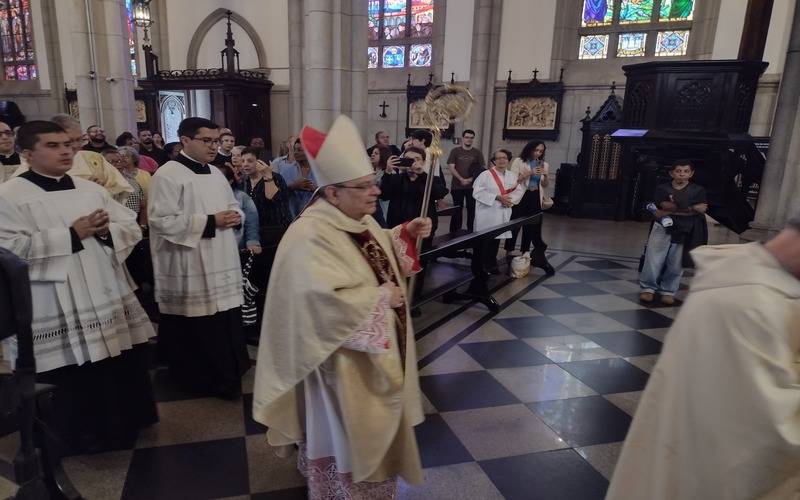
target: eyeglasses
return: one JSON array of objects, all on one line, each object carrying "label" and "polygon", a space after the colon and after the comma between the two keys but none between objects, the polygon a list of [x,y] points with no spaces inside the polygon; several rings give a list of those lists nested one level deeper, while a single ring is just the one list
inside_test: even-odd
[{"label": "eyeglasses", "polygon": [[220,144],[220,140],[218,139],[204,138],[199,138],[195,137],[191,140],[196,140],[202,142],[207,146],[217,146]]},{"label": "eyeglasses", "polygon": [[6,131],[0,131],[0,136],[13,137],[14,137],[14,133],[12,130],[8,130]]}]

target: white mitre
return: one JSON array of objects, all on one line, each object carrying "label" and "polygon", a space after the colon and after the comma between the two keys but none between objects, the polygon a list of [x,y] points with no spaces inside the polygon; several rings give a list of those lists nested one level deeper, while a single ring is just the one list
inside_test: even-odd
[{"label": "white mitre", "polygon": [[334,122],[327,134],[307,125],[300,131],[300,140],[317,182],[320,187],[342,183],[370,175],[374,172],[372,165],[366,153],[366,149],[360,133],[352,120],[344,115],[340,115]]}]

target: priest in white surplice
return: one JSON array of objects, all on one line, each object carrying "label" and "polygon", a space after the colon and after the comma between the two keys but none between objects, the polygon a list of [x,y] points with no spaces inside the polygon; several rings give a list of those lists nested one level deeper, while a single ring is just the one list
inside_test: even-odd
[{"label": "priest in white surplice", "polygon": [[423,421],[413,331],[406,295],[405,276],[419,269],[414,240],[431,234],[431,219],[417,219],[386,231],[369,215],[375,212],[380,192],[359,131],[348,117],[339,116],[327,135],[306,126],[301,133],[302,145],[321,186],[318,195],[289,228],[279,246],[268,289],[257,364],[252,417],[268,427],[268,443],[293,451],[293,443],[300,446],[299,468],[307,478],[310,499],[395,499],[398,475],[415,484],[423,479],[413,426]]},{"label": "priest in white surplice", "polygon": [[[72,166],[73,152],[70,139],[62,127],[52,122],[32,121],[19,130],[18,139],[22,154],[31,168],[0,186],[0,244],[28,261],[32,293],[34,349],[39,382],[58,384],[55,403],[58,433],[76,453],[92,452],[133,445],[138,430],[155,422],[157,417],[144,349],[148,339],[155,335],[147,316],[134,295],[124,261],[142,236],[133,212],[112,200],[107,191],[95,183],[66,175]],[[6,360],[16,357],[15,338],[2,343]]]},{"label": "priest in white surplice", "polygon": [[641,399],[612,480],[607,500],[647,499],[652,500],[787,500],[800,498],[800,219],[795,219],[770,242],[698,248],[691,254],[697,268],[690,293],[666,338],[663,351]]},{"label": "priest in white surplice", "polygon": [[219,140],[219,127],[208,119],[192,117],[181,121],[178,132],[183,148],[177,159],[166,163],[157,170],[151,179],[148,209],[151,249],[154,271],[156,300],[161,314],[159,324],[159,348],[169,364],[172,375],[185,388],[196,393],[234,399],[240,392],[240,379],[250,366],[242,327],[241,306],[243,301],[242,278],[237,242],[234,229],[243,223],[243,215],[224,175],[214,166],[209,164],[215,157]]},{"label": "priest in white surplice", "polygon": [[[505,149],[497,149],[490,160],[491,167],[478,175],[473,184],[473,196],[476,202],[475,221],[474,225],[475,231],[481,231],[510,221],[512,213],[512,207],[520,202],[525,192],[524,187],[519,184],[518,174],[509,170],[512,153]],[[488,242],[483,250],[486,269],[490,271],[496,270],[497,254],[499,249],[500,241],[511,237],[511,231],[506,231]]]}]

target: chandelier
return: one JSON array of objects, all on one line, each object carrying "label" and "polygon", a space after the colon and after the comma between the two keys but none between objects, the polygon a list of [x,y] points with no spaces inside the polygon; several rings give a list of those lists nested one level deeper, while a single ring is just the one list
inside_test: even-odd
[{"label": "chandelier", "polygon": [[145,42],[149,41],[149,28],[153,25],[153,21],[151,17],[150,7],[149,5],[152,0],[135,0],[134,6],[133,17],[136,26],[144,29],[144,40]]}]

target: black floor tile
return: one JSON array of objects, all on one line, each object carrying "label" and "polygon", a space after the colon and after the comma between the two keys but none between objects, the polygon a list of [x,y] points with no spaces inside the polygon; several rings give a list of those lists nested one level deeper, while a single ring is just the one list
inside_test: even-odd
[{"label": "black floor tile", "polygon": [[617,269],[629,269],[629,267],[617,262],[609,260],[603,259],[599,259],[595,260],[578,260],[577,263],[584,266],[589,267],[596,270]]},{"label": "black floor tile", "polygon": [[308,491],[307,487],[297,487],[299,488],[294,488],[269,492],[265,492],[253,494],[249,497],[253,500],[307,500],[308,496]]},{"label": "black floor tile", "polygon": [[134,450],[124,487],[122,498],[126,500],[137,499],[157,500],[202,499],[222,498],[249,494],[248,462],[244,438],[237,438]]},{"label": "black floor tile", "polygon": [[518,367],[539,365],[553,363],[549,359],[521,340],[509,340],[507,341],[497,341],[461,344],[460,347],[485,368],[490,369]]},{"label": "black floor tile", "polygon": [[[553,284],[548,284],[546,281],[542,284],[547,288],[563,296],[577,296],[600,295],[608,294],[607,292],[592,286],[586,283]],[[610,278],[608,281],[615,278]]]},{"label": "black floor tile", "polygon": [[590,334],[586,334],[585,336],[603,347],[623,357],[659,354],[662,348],[662,343],[654,338],[647,336],[635,331],[624,331],[622,332],[613,332]]},{"label": "black floor tile", "polygon": [[420,385],[422,390],[436,409],[442,412],[506,405],[519,403],[519,400],[486,371],[476,371],[451,374],[424,376],[420,378]]},{"label": "black floor tile", "polygon": [[415,427],[417,441],[419,445],[423,468],[442,466],[473,461],[473,457],[439,414],[428,414],[423,423]]},{"label": "black floor tile", "polygon": [[566,271],[562,273],[569,277],[580,281],[586,283],[586,282],[601,281],[607,281],[617,279],[616,277],[597,270],[588,270],[584,271]]},{"label": "black floor tile", "polygon": [[639,310],[617,311],[603,313],[608,316],[625,325],[635,330],[659,328],[667,328],[671,326],[673,320],[650,309],[637,309]]},{"label": "black floor tile", "polygon": [[526,405],[532,410],[565,441],[571,446],[576,447],[623,441],[626,435],[632,419],[629,415],[602,397],[598,396],[577,398],[533,403]]},{"label": "black floor tile", "polygon": [[494,321],[519,338],[542,337],[574,335],[575,332],[553,319],[545,316],[532,316],[530,317],[494,319]]},{"label": "black floor tile", "polygon": [[622,392],[641,391],[646,386],[649,375],[621,358],[611,358],[598,360],[563,363],[559,365],[564,369],[594,390],[601,394],[608,394]]},{"label": "black floor tile", "polygon": [[255,421],[252,417],[252,409],[253,393],[247,393],[242,396],[243,415],[246,435],[266,433],[267,431],[267,427]]},{"label": "black floor tile", "polygon": [[604,498],[608,485],[608,481],[572,449],[522,455],[480,462],[479,464],[505,498],[511,500],[600,500]]},{"label": "black floor tile", "polygon": [[539,299],[523,300],[522,302],[535,309],[539,312],[546,315],[592,312],[592,310],[568,298],[553,298],[549,299]]},{"label": "black floor tile", "polygon": [[189,391],[179,386],[171,376],[168,368],[161,367],[153,372],[153,385],[154,395],[156,402],[167,402],[201,398],[207,395]]}]

